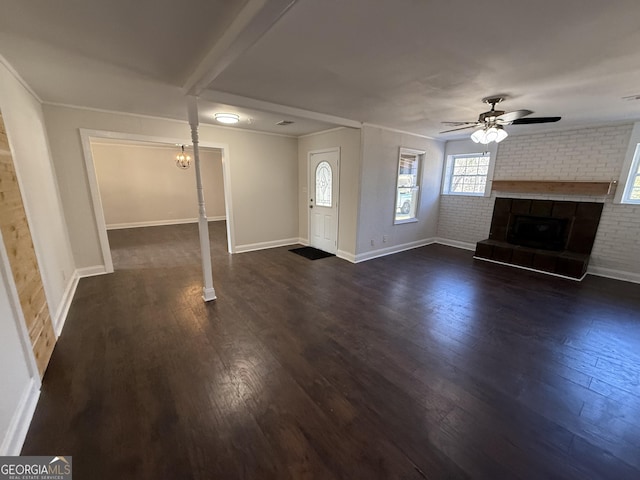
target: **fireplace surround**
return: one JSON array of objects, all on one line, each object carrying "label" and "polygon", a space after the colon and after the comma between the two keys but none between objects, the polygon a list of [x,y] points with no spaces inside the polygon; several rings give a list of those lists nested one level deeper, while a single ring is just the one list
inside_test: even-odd
[{"label": "fireplace surround", "polygon": [[497,198],[495,203],[489,238],[477,243],[475,257],[481,259],[503,263],[576,279],[582,279],[586,273],[590,255],[597,231],[603,207],[603,203],[504,198]]}]

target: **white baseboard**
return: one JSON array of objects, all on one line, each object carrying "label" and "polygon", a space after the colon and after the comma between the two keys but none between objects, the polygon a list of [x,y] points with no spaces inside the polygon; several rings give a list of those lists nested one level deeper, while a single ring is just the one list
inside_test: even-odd
[{"label": "white baseboard", "polygon": [[640,274],[632,272],[618,270],[595,266],[589,266],[588,269],[587,274],[591,275],[604,277],[619,280],[635,283],[640,283]]},{"label": "white baseboard", "polygon": [[285,246],[294,245],[299,243],[299,238],[295,237],[297,238],[292,238],[272,241],[241,245],[237,245],[235,249],[235,253],[242,253]]},{"label": "white baseboard", "polygon": [[15,411],[0,447],[0,456],[15,456],[20,455],[29,427],[35,411],[40,394],[40,386],[39,379],[31,378],[21,397],[18,406]]},{"label": "white baseboard", "polygon": [[345,260],[350,262],[351,263],[356,263],[356,256],[353,254],[345,251],[339,250],[335,253],[337,257]]},{"label": "white baseboard", "polygon": [[99,275],[105,274],[107,273],[106,269],[104,265],[94,265],[96,266],[87,267],[76,269],[76,273],[79,278],[84,278]]},{"label": "white baseboard", "polygon": [[434,243],[457,248],[468,250],[475,251],[476,245],[475,243],[467,242],[449,239],[438,237],[436,237]]},{"label": "white baseboard", "polygon": [[357,263],[393,254],[412,249],[436,243],[434,238],[429,238],[407,243],[393,246],[364,253],[355,255],[355,263]]},{"label": "white baseboard", "polygon": [[[194,223],[198,223],[198,218],[190,218],[186,219],[177,219],[161,220],[137,222],[110,224],[105,225],[107,230],[111,230],[146,227],[155,226],[173,225]],[[212,217],[207,217],[208,222],[226,220],[226,216],[216,216]]]},{"label": "white baseboard", "polygon": [[64,292],[59,306],[53,319],[53,327],[57,338],[60,336],[72,301],[80,278],[78,270],[75,270]]},{"label": "white baseboard", "polygon": [[299,239],[298,237],[298,243],[305,246],[309,246],[310,244],[308,239],[300,237]]}]

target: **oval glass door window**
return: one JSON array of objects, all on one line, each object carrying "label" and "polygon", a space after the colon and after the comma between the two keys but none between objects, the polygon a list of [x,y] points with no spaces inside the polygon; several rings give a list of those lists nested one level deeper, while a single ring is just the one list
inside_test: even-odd
[{"label": "oval glass door window", "polygon": [[323,162],[319,163],[316,169],[315,179],[316,189],[316,206],[332,208],[332,170],[330,164],[324,160]]}]

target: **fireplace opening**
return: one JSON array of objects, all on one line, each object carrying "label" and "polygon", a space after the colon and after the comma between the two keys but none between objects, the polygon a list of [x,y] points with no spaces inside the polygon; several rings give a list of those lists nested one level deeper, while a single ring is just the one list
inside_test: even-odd
[{"label": "fireplace opening", "polygon": [[566,241],[565,233],[568,221],[564,219],[523,215],[515,215],[507,236],[507,241],[512,244],[541,249],[558,251],[564,249]]}]

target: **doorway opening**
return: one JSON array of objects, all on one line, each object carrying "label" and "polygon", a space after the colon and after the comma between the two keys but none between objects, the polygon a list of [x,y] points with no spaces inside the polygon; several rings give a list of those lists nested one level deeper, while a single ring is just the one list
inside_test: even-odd
[{"label": "doorway opening", "polygon": [[[180,238],[187,242],[197,238],[198,208],[194,168],[176,168],[176,156],[185,144],[186,153],[192,155],[190,144],[183,140],[141,136],[109,132],[81,130],[83,144],[97,227],[103,254],[105,273],[111,273],[116,268],[128,268],[140,262],[165,263],[172,257],[177,262],[181,252]],[[219,241],[226,237],[226,251],[233,253],[233,228],[230,199],[226,146],[200,142],[200,155],[206,210],[210,230],[215,230],[214,238]],[[126,248],[132,243],[137,247],[146,241],[167,237],[167,251],[158,255],[154,249],[156,258],[145,258],[140,248]]]}]

